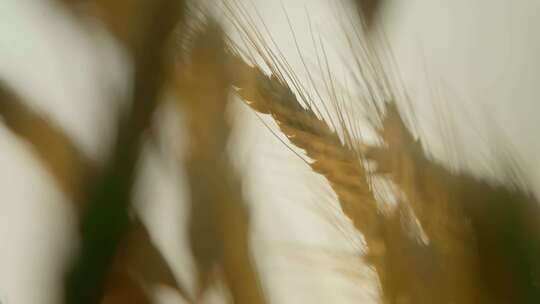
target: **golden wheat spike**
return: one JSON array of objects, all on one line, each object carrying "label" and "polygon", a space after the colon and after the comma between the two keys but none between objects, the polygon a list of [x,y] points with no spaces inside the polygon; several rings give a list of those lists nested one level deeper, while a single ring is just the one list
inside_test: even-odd
[{"label": "golden wheat spike", "polygon": [[[357,230],[365,236],[368,252],[365,260],[373,265],[378,275],[385,303],[432,303],[440,300],[449,302],[460,299],[460,303],[473,303],[482,299],[476,292],[476,275],[469,270],[472,259],[469,255],[474,252],[474,245],[471,250],[463,249],[470,235],[466,233],[467,225],[459,226],[463,221],[460,213],[447,215],[461,219],[451,228],[455,230],[439,237],[448,240],[449,249],[421,243],[417,237],[404,228],[404,222],[414,219],[404,204],[395,212],[385,217],[379,213],[359,153],[345,145],[331,128],[309,108],[302,107],[286,83],[280,81],[278,77],[266,76],[259,68],[250,66],[239,57],[235,56],[231,60],[231,67],[235,72],[234,84],[240,97],[255,110],[261,113],[270,114],[276,121],[280,129],[294,145],[304,150],[313,161],[310,165],[315,172],[325,176],[335,193],[344,212],[352,221]],[[396,141],[411,141],[412,137],[401,123],[399,113],[393,113],[390,105],[382,131],[386,138],[394,137]],[[395,161],[380,152],[378,161],[393,170]],[[443,271],[440,267],[450,256],[458,261],[453,269]],[[453,210],[447,208],[431,211],[434,216],[439,215],[433,221],[441,220],[441,216]],[[447,224],[439,223],[439,227],[443,226],[442,231],[450,230]],[[367,156],[373,159],[375,149],[370,149]],[[397,149],[397,156],[409,155]]]},{"label": "golden wheat spike", "polygon": [[[313,170],[325,177],[336,194],[340,205],[346,216],[351,219],[356,229],[365,236],[367,248],[366,260],[374,267],[379,277],[383,300],[387,303],[432,303],[433,293],[422,293],[423,280],[415,280],[419,274],[411,271],[408,275],[396,276],[397,271],[415,270],[409,262],[422,254],[426,258],[430,251],[420,244],[403,230],[400,213],[394,214],[387,218],[380,214],[358,152],[343,144],[336,133],[310,109],[302,107],[286,83],[280,81],[275,77],[268,77],[259,68],[250,66],[237,56],[231,58],[231,68],[236,76],[232,82],[238,89],[238,95],[251,107],[258,112],[272,115],[281,130],[293,144],[302,149],[313,161],[310,165]],[[416,302],[407,302],[420,299],[420,293],[424,300]],[[409,249],[408,253],[403,253],[402,249]],[[402,258],[408,255],[409,261]]]},{"label": "golden wheat spike", "polygon": [[358,153],[352,149],[343,144],[337,133],[332,130],[324,120],[320,118],[309,108],[304,108],[297,99],[287,84],[275,77],[265,75],[259,68],[251,66],[237,56],[231,56],[230,68],[234,71],[233,85],[238,88],[237,93],[248,105],[258,112],[272,115],[280,129],[294,145],[302,149],[313,161],[310,165],[313,170],[326,178],[336,193],[342,208],[354,223],[357,229],[365,234],[367,238],[375,237],[376,231],[371,232],[378,225],[379,217],[376,203],[371,193],[368,181]]}]

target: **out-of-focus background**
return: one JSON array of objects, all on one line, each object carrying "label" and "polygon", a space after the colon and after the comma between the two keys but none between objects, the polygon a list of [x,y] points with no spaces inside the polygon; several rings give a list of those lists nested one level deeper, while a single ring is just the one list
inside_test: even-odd
[{"label": "out-of-focus background", "polygon": [[[421,130],[432,130],[441,120],[432,115],[434,107],[449,117],[456,131],[455,143],[460,154],[458,164],[480,176],[490,176],[496,168],[496,158],[508,148],[522,167],[535,192],[540,191],[540,141],[536,139],[540,124],[539,115],[540,43],[534,30],[539,27],[540,2],[532,0],[453,0],[389,0],[384,2],[377,24],[386,35],[387,45],[381,46],[394,56],[394,68],[417,114]],[[328,186],[272,134],[251,110],[237,102],[228,114],[234,123],[233,138],[229,147],[242,174],[246,195],[252,206],[254,228],[252,238],[258,264],[273,303],[356,303],[362,298],[368,303],[376,297],[376,282],[355,258],[359,250],[351,232],[344,233],[331,223],[321,201],[332,200]],[[57,2],[41,0],[2,0],[0,4],[0,78],[19,92],[32,107],[45,113],[68,133],[89,157],[100,159],[113,139],[114,116],[121,107],[109,93],[125,91],[130,73],[123,48],[102,28],[82,28]],[[71,244],[77,235],[74,213],[61,192],[28,150],[27,144],[2,127],[0,131],[0,304],[60,303],[62,264],[74,254]],[[293,30],[303,55],[311,63],[316,55],[309,24],[319,33],[335,72],[346,82],[349,50],[344,36],[339,35],[344,6],[337,1],[321,0],[246,0],[245,5],[254,16],[260,14],[280,49],[299,73],[303,73],[303,66],[294,43]],[[176,167],[162,161],[152,149],[146,149],[137,186],[137,207],[158,246],[162,249],[180,281],[189,286],[194,285],[183,220],[186,206],[181,203],[188,195]],[[453,138],[441,138],[439,133],[425,131],[422,135],[435,157],[449,159],[446,146]],[[175,118],[162,113],[159,120],[164,126],[163,140],[177,143],[182,150],[182,133],[175,124]],[[183,303],[173,292],[162,290],[155,295],[161,303]],[[272,128],[274,122],[262,118]],[[222,303],[217,295],[214,303]],[[236,37],[232,26],[230,36]]]}]

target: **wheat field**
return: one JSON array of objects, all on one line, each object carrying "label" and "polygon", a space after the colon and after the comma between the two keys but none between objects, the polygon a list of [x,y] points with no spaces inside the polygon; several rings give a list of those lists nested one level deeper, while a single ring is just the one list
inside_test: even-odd
[{"label": "wheat field", "polygon": [[[24,1],[5,2],[5,25],[20,25],[21,34],[3,30],[5,56],[0,67],[0,116],[2,120],[2,200],[0,234],[4,249],[0,256],[0,303],[225,303],[248,304],[285,303],[538,303],[540,299],[540,234],[535,161],[535,126],[525,111],[533,93],[535,74],[524,70],[522,81],[514,72],[527,62],[517,58],[500,66],[484,65],[478,52],[456,43],[456,55],[444,63],[439,47],[466,39],[440,26],[446,19],[465,24],[484,13],[478,5],[454,21],[449,11],[414,0],[408,6],[387,1],[288,1],[92,0]],[[530,37],[495,36],[493,27],[472,25],[468,35],[490,47],[500,37],[501,47],[488,56],[499,59],[514,50],[522,50]],[[417,45],[401,25],[425,34],[426,23],[440,34],[431,40],[433,48],[419,51],[421,63],[405,59]],[[508,114],[523,118],[517,123],[501,119],[503,107],[483,100],[515,102]],[[503,29],[517,31],[531,22],[523,17],[522,23],[506,18]],[[524,1],[507,10],[521,16],[535,7]],[[462,94],[476,82],[475,102],[462,102]],[[499,14],[487,14],[486,24],[497,22]],[[456,81],[459,68],[472,74]],[[519,88],[519,95],[510,98],[507,92]],[[497,1],[492,12],[506,9]]]}]

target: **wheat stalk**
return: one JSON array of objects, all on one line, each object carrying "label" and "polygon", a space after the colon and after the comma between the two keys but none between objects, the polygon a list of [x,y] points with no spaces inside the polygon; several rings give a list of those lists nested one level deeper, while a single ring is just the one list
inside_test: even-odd
[{"label": "wheat stalk", "polygon": [[[88,187],[99,174],[102,168],[84,155],[67,135],[51,121],[44,118],[42,114],[30,109],[14,92],[4,85],[0,85],[0,113],[6,126],[16,135],[30,144],[34,153],[52,176],[63,192],[74,205],[76,211],[80,216],[84,216],[86,211],[85,199],[89,191]],[[182,294],[186,294],[177,283],[161,253],[154,245],[144,225],[135,218],[131,229],[127,237],[122,242],[119,247],[117,256],[111,267],[115,270],[110,273],[107,279],[109,285],[113,285],[120,281],[132,281],[140,290],[140,282],[135,282],[130,274],[135,274],[151,284],[163,284],[172,288],[179,288]],[[133,291],[137,288],[121,289],[116,287],[107,289],[111,294],[132,293],[131,298],[138,293]],[[112,297],[106,293],[105,298]],[[152,261],[152,267],[147,266]]]},{"label": "wheat stalk", "polygon": [[180,70],[177,85],[181,109],[185,112],[190,140],[188,155],[184,161],[191,192],[191,211],[189,221],[189,233],[192,253],[197,267],[199,288],[198,297],[202,296],[210,284],[215,283],[217,269],[223,274],[224,281],[230,291],[234,304],[262,304],[266,301],[252,256],[250,241],[249,211],[243,197],[240,182],[226,155],[225,150],[229,132],[229,127],[225,119],[225,112],[229,97],[230,83],[229,74],[225,67],[225,47],[222,30],[212,21],[202,21],[195,25],[192,41]]},{"label": "wheat stalk", "polygon": [[[140,276],[148,273],[132,275],[133,269],[144,270],[144,264],[137,263],[137,255],[156,257],[152,260],[158,264],[165,261],[150,242],[148,236],[140,223],[136,222],[136,230],[130,230],[131,221],[128,211],[131,199],[131,194],[144,136],[156,108],[167,70],[163,67],[169,36],[183,16],[184,10],[184,1],[176,0],[144,1],[103,1],[97,0],[92,3],[113,34],[126,46],[134,65],[134,79],[131,107],[118,123],[117,138],[104,170],[86,198],[88,206],[81,223],[82,245],[81,253],[68,275],[66,287],[66,302],[71,303],[94,303],[102,300],[124,302],[129,301],[117,295],[123,295],[138,303],[150,303],[150,297],[140,283]],[[159,269],[166,269],[159,275],[151,275],[150,277],[178,287],[167,266],[159,265]],[[125,280],[130,283],[117,285],[115,280]],[[109,266],[120,264],[113,272],[109,272]],[[139,248],[142,252],[133,252]]]},{"label": "wheat stalk", "polygon": [[33,152],[54,178],[63,192],[73,201],[80,202],[83,196],[83,185],[87,184],[97,169],[95,164],[81,152],[68,136],[64,133],[62,129],[53,124],[50,120],[45,119],[42,114],[37,112],[26,105],[23,100],[4,84],[0,82],[0,116],[2,116],[4,124],[16,135],[20,138],[27,141],[31,145]]}]

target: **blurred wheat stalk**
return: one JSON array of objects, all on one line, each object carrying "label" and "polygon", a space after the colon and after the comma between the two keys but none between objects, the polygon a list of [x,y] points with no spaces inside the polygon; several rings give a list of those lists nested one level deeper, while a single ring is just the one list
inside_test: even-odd
[{"label": "blurred wheat stalk", "polygon": [[189,227],[189,234],[192,251],[198,271],[198,299],[220,273],[230,291],[232,303],[243,304],[262,304],[266,302],[252,258],[249,241],[249,213],[241,192],[240,182],[228,159],[225,150],[229,132],[229,127],[225,119],[225,111],[228,104],[231,87],[229,72],[226,68],[225,42],[222,31],[217,23],[210,21],[196,25],[193,29],[191,47],[187,47],[185,63],[180,65],[177,89],[181,108],[186,115],[190,142],[188,153],[185,163],[191,192],[191,209]]},{"label": "blurred wheat stalk", "polygon": [[[241,7],[234,5],[225,6],[248,45],[264,65],[227,40],[219,24],[182,1],[156,0],[89,1],[90,6],[80,6],[84,1],[64,0],[76,19],[82,12],[99,18],[128,51],[135,72],[130,111],[119,119],[117,139],[108,161],[99,164],[86,158],[67,135],[41,114],[31,109],[8,86],[0,85],[0,114],[9,129],[29,143],[33,151],[77,208],[81,219],[81,251],[66,279],[66,303],[152,303],[151,286],[158,284],[174,287],[188,303],[201,303],[210,286],[223,283],[227,288],[232,304],[260,304],[268,302],[254,259],[250,238],[249,207],[242,194],[241,178],[230,163],[226,148],[230,128],[224,116],[232,91],[255,111],[271,116],[291,144],[303,150],[314,173],[324,176],[335,193],[342,210],[365,240],[366,250],[362,261],[370,265],[377,274],[381,291],[381,302],[391,304],[427,303],[540,303],[540,268],[539,207],[537,199],[516,185],[496,185],[448,169],[431,159],[404,120],[376,54],[363,34],[372,29],[381,1],[354,1],[360,12],[359,35],[348,37],[366,46],[357,59],[360,78],[358,85],[369,91],[361,102],[368,110],[369,118],[366,127],[375,130],[381,144],[372,145],[357,136],[350,123],[355,117],[348,117],[337,103],[337,95],[320,106],[291,69],[251,23],[245,21]],[[151,123],[165,87],[174,88],[177,110],[185,114],[189,143],[186,157],[180,160],[187,173],[191,196],[189,223],[190,248],[197,270],[197,290],[189,292],[181,286],[140,220],[129,215],[133,184],[145,136],[152,136]],[[377,196],[376,177],[383,177],[396,187],[397,206],[390,209],[382,207],[389,196]],[[337,110],[337,118],[330,118],[328,106]],[[170,42],[172,37],[180,37],[181,48]]]}]

